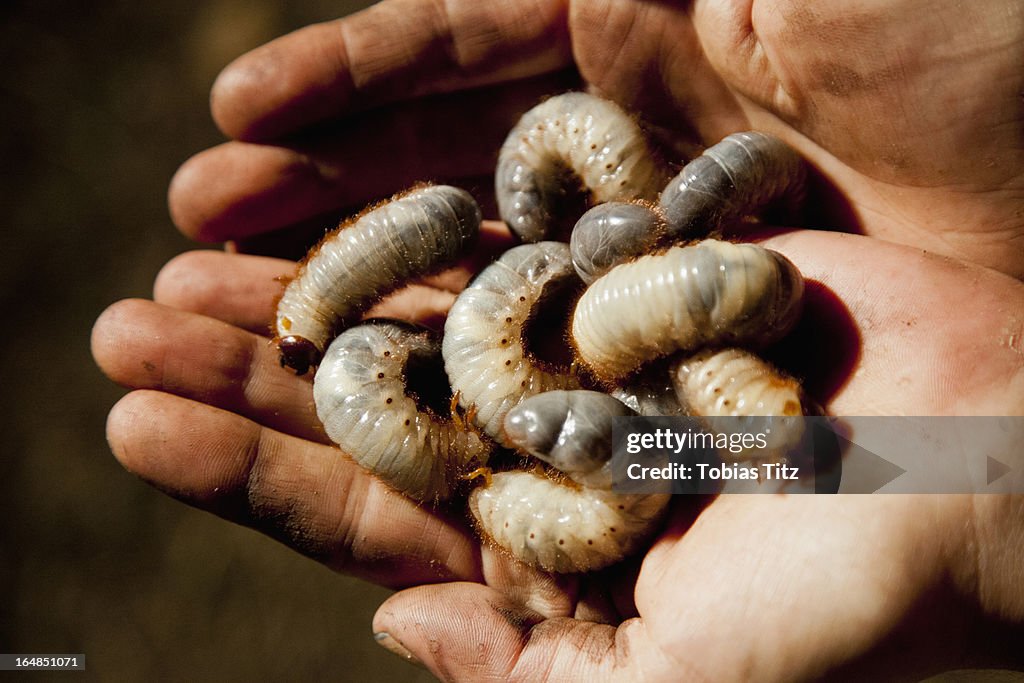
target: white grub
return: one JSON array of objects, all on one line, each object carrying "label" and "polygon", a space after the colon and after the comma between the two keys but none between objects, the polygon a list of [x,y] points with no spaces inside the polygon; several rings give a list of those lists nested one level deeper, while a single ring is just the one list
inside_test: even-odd
[{"label": "white grub", "polygon": [[796,151],[778,138],[754,131],[731,134],[687,164],[662,192],[659,202],[667,222],[667,235],[673,239],[704,236],[720,230],[725,224],[757,213],[770,205],[784,203],[794,206],[803,198],[806,175],[806,164]]},{"label": "white grub", "polygon": [[430,330],[397,321],[373,320],[349,329],[332,342],[315,376],[314,397],[317,413],[328,435],[359,464],[399,491],[419,501],[441,501],[451,496],[462,474],[487,463],[490,448],[475,432],[468,430],[445,413],[450,406],[450,396],[434,397],[434,409],[417,400],[417,392],[447,392],[438,340]]},{"label": "white grub", "polygon": [[708,346],[727,345],[762,346],[777,340],[789,331],[800,314],[804,280],[794,265],[779,253],[751,244],[739,244],[707,239],[691,247],[672,247],[664,253],[640,257],[632,262],[619,265],[594,282],[579,299],[573,316],[572,335],[579,356],[600,379],[612,381],[628,376],[646,363],[679,350],[691,351]]},{"label": "white grub", "polygon": [[[462,405],[473,415],[474,423],[490,436],[507,446],[500,427],[507,412],[527,397],[556,389],[574,389],[580,386],[578,378],[571,369],[542,361],[529,351],[524,335],[525,327],[550,295],[556,297],[579,284],[572,266],[567,245],[556,241],[516,246],[482,271],[456,299],[446,319],[442,349],[447,373]],[[547,335],[562,335],[561,330],[536,330]]]},{"label": "white grub", "polygon": [[555,482],[541,473],[530,471],[512,471],[493,474],[488,484],[474,489],[469,497],[469,507],[478,527],[485,537],[520,561],[550,572],[566,573],[594,571],[618,562],[641,548],[655,530],[670,498],[670,494],[620,495],[607,490],[575,486],[570,482]]},{"label": "white grub", "polygon": [[507,137],[500,151],[495,180],[499,213],[510,229],[524,241],[533,242],[551,238],[552,222],[565,198],[581,189],[588,194],[592,204],[640,198],[654,200],[664,185],[666,176],[636,121],[617,105],[609,101],[582,92],[570,92],[547,99],[525,113]]},{"label": "white grub", "polygon": [[801,442],[805,429],[804,414],[815,412],[813,408],[807,409],[800,384],[749,351],[733,348],[706,350],[679,362],[670,373],[680,404],[694,415],[710,419],[706,421],[715,431],[750,432],[766,432],[767,447],[736,453],[722,452],[723,459],[738,460],[753,458],[778,459]]},{"label": "white grub", "polygon": [[275,327],[282,363],[302,374],[318,363],[328,342],[339,329],[350,323],[382,297],[418,277],[436,271],[453,262],[469,250],[477,238],[481,219],[479,207],[468,193],[456,187],[440,185],[415,188],[357,217],[326,236],[299,267],[298,274],[287,286],[278,304]]}]

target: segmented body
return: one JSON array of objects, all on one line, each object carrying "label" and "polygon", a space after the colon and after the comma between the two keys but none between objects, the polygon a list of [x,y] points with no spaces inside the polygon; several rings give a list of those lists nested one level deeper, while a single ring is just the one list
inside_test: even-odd
[{"label": "segmented body", "polygon": [[739,416],[754,415],[777,416],[803,416],[800,386],[796,380],[782,374],[768,363],[749,351],[733,348],[718,350],[706,350],[680,361],[672,375],[680,402],[695,415],[712,416]]},{"label": "segmented body", "polygon": [[777,138],[760,132],[750,131],[730,135],[687,164],[662,192],[660,202],[666,218],[669,233],[673,238],[703,236],[719,230],[725,223],[756,213],[768,205],[780,201],[796,202],[802,197],[806,176],[806,164],[796,151]]},{"label": "segmented body", "polygon": [[496,195],[501,217],[512,231],[524,241],[534,242],[551,237],[551,223],[566,195],[582,189],[590,195],[592,203],[639,198],[654,199],[664,186],[665,176],[637,123],[616,104],[582,92],[571,92],[550,98],[526,112],[509,134],[500,151],[496,175]]},{"label": "segmented body", "polygon": [[803,280],[797,269],[782,255],[752,244],[737,244],[707,239],[691,247],[674,247],[662,254],[644,256],[615,268],[593,283],[580,298],[573,315],[572,334],[579,355],[599,378],[611,381],[631,374],[646,362],[679,350],[695,350],[704,346],[728,344],[758,346],[777,340],[794,325],[801,307]]},{"label": "segmented body", "polygon": [[592,571],[611,565],[639,549],[654,530],[669,499],[668,494],[622,495],[603,489],[578,487],[569,482],[555,482],[540,473],[529,471],[512,471],[494,474],[489,485],[474,489],[469,498],[470,510],[480,529],[491,540],[519,560],[548,571],[564,573]]},{"label": "segmented body", "polygon": [[[763,432],[767,434],[767,447],[737,454],[722,454],[733,459],[752,457],[771,458],[781,456],[801,441],[805,426],[803,417],[807,412],[800,385],[796,380],[781,373],[770,364],[745,349],[727,348],[720,350],[706,350],[680,361],[671,374],[680,404],[692,414],[711,419],[706,422],[716,431]],[[726,418],[747,418],[742,420]]]},{"label": "segmented body", "polygon": [[326,237],[300,267],[297,275],[287,286],[278,305],[275,326],[282,362],[303,375],[310,365],[316,365],[333,334],[344,324],[350,323],[380,298],[415,278],[437,270],[459,258],[472,246],[478,234],[481,217],[479,207],[466,191],[450,186],[428,186],[413,190],[363,214]]},{"label": "segmented body", "polygon": [[476,433],[467,430],[439,411],[421,406],[411,392],[408,381],[413,372],[425,374],[433,386],[424,388],[446,391],[439,342],[434,334],[425,329],[396,321],[375,320],[349,329],[331,343],[315,376],[313,392],[317,413],[329,436],[358,463],[398,490],[420,501],[442,500],[449,497],[462,473],[486,463],[490,449]]},{"label": "segmented body", "polygon": [[446,319],[442,349],[447,373],[463,407],[475,409],[475,423],[487,434],[507,446],[501,427],[506,413],[526,397],[555,389],[579,388],[579,379],[567,368],[559,368],[541,361],[528,351],[524,338],[524,328],[544,299],[562,289],[575,286],[578,280],[572,266],[567,244],[554,242],[543,242],[514,247],[482,271],[456,299]]}]

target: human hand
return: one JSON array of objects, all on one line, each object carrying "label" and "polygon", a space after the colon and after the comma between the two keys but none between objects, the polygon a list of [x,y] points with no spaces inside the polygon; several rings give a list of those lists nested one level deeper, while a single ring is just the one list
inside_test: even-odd
[{"label": "human hand", "polygon": [[[1019,276],[1024,273],[1021,220],[1020,69],[1013,46],[1020,44],[1021,15],[972,5],[937,10],[909,2],[804,12],[792,2],[735,6],[699,1],[682,10],[663,3],[540,3],[524,6],[449,3],[447,16],[422,2],[392,0],[364,14],[281,39],[228,69],[214,92],[214,114],[224,131],[240,140],[203,153],[184,166],[171,189],[172,212],[185,233],[205,239],[244,239],[397,190],[423,177],[457,181],[491,174],[495,150],[516,116],[543,94],[567,88],[564,69],[577,68],[585,83],[651,119],[669,146],[686,150],[694,140],[707,144],[734,130],[753,127],[776,133],[799,148],[828,178],[853,210],[854,223],[830,223],[989,265]],[[692,552],[698,557],[682,576],[698,575],[716,551],[705,529],[749,519],[752,530],[798,517],[797,532],[783,533],[778,546],[828,570],[876,590],[859,594],[888,603],[856,622],[868,626],[856,644],[846,633],[805,651],[771,637],[737,655],[731,665],[749,665],[781,677],[885,661],[885,650],[904,637],[925,655],[934,652],[909,628],[927,598],[941,607],[966,599],[981,624],[998,611],[1019,622],[1019,603],[1007,606],[1005,585],[983,591],[968,568],[974,533],[963,529],[965,518],[987,532],[988,554],[998,554],[998,533],[1021,528],[1013,499],[966,504],[949,497],[940,511],[912,501],[888,511],[881,502],[844,503],[825,512],[795,498],[775,512],[756,501],[739,513],[716,501],[684,537],[685,511],[651,553],[637,587],[638,610],[660,600],[648,567],[667,546],[670,572]],[[150,457],[158,442],[145,436],[134,401],[164,403],[168,396],[129,396],[111,418],[111,440],[131,469],[189,500],[254,524],[323,559],[395,586],[434,580],[479,581],[487,573],[473,541],[458,524],[421,510],[393,525],[396,535],[363,535],[361,521],[391,508],[387,491],[358,473],[306,470],[304,484],[347,477],[354,501],[368,500],[357,512],[321,495],[289,508],[287,495],[302,495],[288,465],[284,484],[275,481],[270,505],[247,493],[243,475],[220,471],[238,505],[233,510],[212,491],[184,478],[180,456],[164,470]],[[880,315],[864,297],[879,284],[860,282],[864,292],[836,290],[848,301],[866,306],[854,319],[870,333],[858,363],[875,365],[831,395],[834,412],[845,398],[874,412],[1019,411],[1019,367],[1006,360],[965,369],[961,353],[977,336],[948,336],[947,326],[964,329],[947,304],[896,328],[903,286],[888,292],[889,315]],[[419,589],[388,604],[380,623],[439,672],[464,673],[466,637],[448,633],[433,617],[453,614],[421,600],[438,590],[503,607],[510,599],[474,584]],[[155,386],[213,403],[226,391],[225,405],[260,420],[300,420],[274,398],[254,407],[229,391],[136,379],[127,371],[120,380],[134,386]],[[530,642],[570,644],[563,623],[601,645],[608,628],[554,620],[530,631]],[[929,523],[885,532],[867,549],[857,543],[876,516],[909,518],[924,506]],[[421,621],[446,653],[436,661],[424,656],[422,637],[395,626],[403,613],[421,615],[424,603],[432,605]],[[540,613],[589,616],[571,591],[555,592]],[[834,532],[838,549],[829,565],[802,534]],[[752,565],[750,576],[786,576],[784,551]],[[877,397],[899,366],[918,393]],[[739,609],[720,581],[717,605],[679,592],[687,606]],[[881,600],[876,560],[885,568],[903,602]],[[900,257],[864,262],[864,273],[886,264],[895,272],[919,255],[904,251]],[[312,447],[305,443],[271,440],[274,461]],[[876,258],[870,249],[844,253],[847,243],[823,242],[848,257]],[[992,339],[991,316],[965,326]],[[507,648],[510,636],[488,621],[487,634]],[[912,559],[928,569],[911,573],[905,543],[923,551]],[[786,611],[798,604],[792,600],[747,603]],[[1021,293],[1004,282],[992,289],[1017,302]],[[1008,557],[992,560],[987,575],[1001,577]],[[531,657],[550,652],[539,647],[516,662],[529,674]],[[961,277],[959,287],[938,288],[949,295],[973,291]],[[728,673],[729,663],[709,661],[703,670]],[[835,261],[811,270],[827,282]],[[923,534],[946,535],[947,544],[929,545]],[[750,531],[752,546],[762,553],[763,533]],[[522,599],[508,610],[511,623],[520,619]],[[645,649],[661,658],[661,644],[647,639]],[[609,592],[631,594],[628,577]],[[734,635],[709,629],[707,643]],[[753,639],[749,628],[735,638],[745,646]],[[689,651],[705,649],[682,632]],[[907,338],[910,326],[933,334]],[[833,588],[810,582],[811,595]],[[670,602],[662,617],[683,614]],[[939,579],[957,573],[948,592]],[[409,542],[423,528],[428,543]],[[822,65],[823,53],[833,53],[838,61]],[[788,657],[800,659],[798,668],[785,668]],[[896,272],[901,285],[917,276]],[[965,51],[955,60],[942,49]],[[812,631],[828,620],[808,620]]]},{"label": "human hand", "polygon": [[[631,563],[586,577],[555,580],[516,566],[482,547],[457,517],[415,505],[377,482],[325,443],[312,408],[309,382],[278,367],[276,354],[265,337],[278,287],[272,279],[293,267],[280,260],[198,251],[173,261],[158,278],[155,302],[129,301],[114,305],[97,322],[92,343],[98,363],[111,378],[134,389],[110,414],[107,438],[124,466],[173,496],[236,521],[253,526],[330,565],[394,587],[441,581],[457,582],[400,593],[380,609],[375,625],[445,678],[540,677],[549,665],[553,678],[642,672],[678,678],[680,671],[718,681],[746,676],[794,680],[828,672],[859,672],[879,668],[887,675],[949,664],[965,652],[998,655],[971,637],[1006,638],[997,621],[1019,624],[1024,617],[1024,597],[1012,580],[1024,519],[1019,498],[1000,496],[865,497],[721,496],[698,515],[692,498],[676,499],[668,527],[657,539],[637,576]],[[832,414],[1021,414],[1024,409],[1021,318],[1006,302],[1021,301],[1024,285],[994,272],[863,237],[800,231],[768,240],[812,280],[808,316],[792,343],[804,345],[802,372],[824,379],[810,385]],[[442,288],[425,288],[404,295],[382,312],[420,319],[442,313],[453,296]],[[468,272],[442,277],[443,287],[456,289]],[[817,370],[838,364],[844,369],[838,381]],[[898,663],[891,658],[904,645],[910,653]],[[918,626],[938,614],[937,625]]]},{"label": "human hand", "polygon": [[582,84],[616,100],[651,123],[669,149],[693,151],[693,143],[708,145],[739,129],[756,128],[775,133],[798,148],[818,168],[836,192],[818,187],[819,224],[859,231],[1024,276],[1024,156],[1022,111],[1024,14],[1013,0],[935,5],[914,0],[860,0],[852,4],[813,5],[792,0],[701,0],[685,3],[544,0],[496,3],[387,0],[357,15],[297,31],[241,57],[224,71],[213,90],[212,107],[218,126],[236,140],[199,154],[183,166],[171,187],[170,202],[175,221],[186,234],[205,240],[241,240],[381,197],[421,179],[456,182],[483,194],[489,186],[497,149],[516,117],[544,95]]},{"label": "human hand", "polygon": [[[315,413],[310,375],[299,376],[279,364],[279,353],[270,338],[281,278],[294,274],[294,263],[277,259],[212,251],[193,251],[175,258],[162,269],[154,288],[154,301],[124,300],[109,307],[94,324],[91,352],[107,377],[131,390],[109,413],[106,432],[113,453],[127,470],[181,501],[263,533],[328,566],[394,588],[440,581],[477,581],[501,588],[544,613],[563,612],[578,594],[571,580],[560,580],[511,562],[489,548],[482,548],[465,521],[464,510],[419,504],[393,491],[331,445]],[[468,278],[513,242],[503,225],[484,220],[477,251],[454,268],[397,291],[367,313],[437,325]],[[619,618],[602,581],[628,570],[620,568],[600,574],[600,596],[579,598],[580,615]],[[627,577],[621,596],[629,604],[632,583]]]},{"label": "human hand", "polygon": [[[114,381],[133,390],[111,409],[106,430],[113,453],[127,469],[179,500],[260,531],[329,566],[394,587],[442,579],[481,580],[481,570],[474,539],[462,523],[443,512],[426,509],[396,493],[341,456],[322,429],[313,405],[311,379],[279,366],[279,352],[269,339],[281,285],[276,278],[293,275],[295,264],[281,260],[197,250],[175,258],[161,271],[155,286],[154,301],[126,300],[112,305],[96,320],[91,347],[98,366]],[[442,316],[469,274],[463,267],[396,293],[376,309],[374,313],[427,322]]]},{"label": "human hand", "polygon": [[[718,681],[883,680],[918,679],[950,668],[1023,664],[1019,644],[1024,631],[1024,595],[1019,582],[1019,547],[1024,535],[1024,502],[1020,496],[923,495],[831,496],[720,496],[698,512],[693,498],[675,498],[667,527],[647,553],[633,586],[621,576],[597,577],[580,596],[598,595],[598,580],[613,597],[633,588],[636,618],[609,623],[583,610],[568,592],[561,608],[549,595],[545,614],[502,587],[463,582],[413,588],[394,595],[378,611],[373,624],[392,649],[420,661],[443,680],[685,680]],[[798,232],[769,239],[765,244],[789,257],[811,281],[809,310],[792,343],[801,344],[807,370],[840,362],[846,367],[840,382],[817,385],[830,413],[842,415],[1022,415],[1024,410],[1024,355],[1020,309],[1006,304],[1024,300],[1024,284],[991,271],[859,236]],[[841,335],[852,332],[858,339],[853,349]]]}]

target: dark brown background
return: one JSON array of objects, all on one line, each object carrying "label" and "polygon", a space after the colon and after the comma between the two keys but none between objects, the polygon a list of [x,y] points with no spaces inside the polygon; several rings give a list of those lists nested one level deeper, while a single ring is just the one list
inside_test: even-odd
[{"label": "dark brown background", "polygon": [[108,681],[159,680],[432,680],[428,675],[381,650],[372,640],[369,620],[388,592],[331,572],[261,536],[173,502],[123,471],[110,454],[103,435],[106,412],[124,391],[105,380],[88,355],[90,326],[105,306],[123,297],[148,297],[158,268],[177,252],[197,247],[178,235],[166,214],[165,191],[174,169],[191,154],[222,140],[208,115],[208,91],[218,71],[235,56],[291,29],[342,15],[369,2],[214,0],[199,3],[39,0],[6,5],[0,27],[0,195],[4,235],[0,256],[5,332],[2,336],[3,438],[0,477],[0,652],[86,653],[88,674],[53,674],[52,678]]},{"label": "dark brown background", "polygon": [[[165,189],[176,167],[190,155],[222,140],[207,112],[208,91],[218,71],[234,57],[278,35],[313,22],[332,19],[369,4],[369,0],[151,2],[50,0],[21,0],[0,10],[0,292],[5,333],[0,336],[0,413],[3,417],[0,459],[0,653],[86,653],[88,673],[17,676],[37,680],[252,680],[427,681],[433,678],[378,648],[370,631],[371,616],[389,592],[330,571],[261,536],[174,502],[123,471],[110,454],[103,435],[106,412],[124,392],[101,376],[88,353],[91,323],[108,304],[125,297],[148,297],[158,268],[177,253],[195,247],[173,229],[166,210]],[[1021,681],[1017,674],[1003,672],[970,680]],[[942,680],[963,680],[963,673]]]}]

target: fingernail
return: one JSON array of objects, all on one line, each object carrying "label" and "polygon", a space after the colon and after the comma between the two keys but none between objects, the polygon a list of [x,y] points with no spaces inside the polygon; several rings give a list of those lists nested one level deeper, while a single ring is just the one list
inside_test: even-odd
[{"label": "fingernail", "polygon": [[387,632],[376,632],[374,636],[375,641],[383,648],[405,660],[415,665],[426,668],[422,662],[417,658],[403,645],[396,639]]}]

